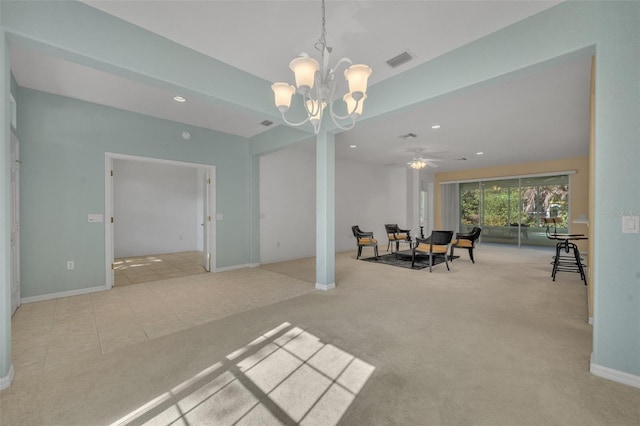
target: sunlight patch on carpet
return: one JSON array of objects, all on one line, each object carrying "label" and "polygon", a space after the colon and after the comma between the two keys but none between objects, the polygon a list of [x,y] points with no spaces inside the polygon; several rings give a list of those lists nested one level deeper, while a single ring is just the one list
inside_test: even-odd
[{"label": "sunlight patch on carpet", "polygon": [[181,421],[186,424],[246,425],[267,424],[336,425],[352,403],[375,369],[372,365],[331,344],[324,343],[314,335],[289,323],[284,323],[261,335],[245,346],[227,355],[225,359],[212,365],[191,378],[116,421],[112,425],[172,424]]}]

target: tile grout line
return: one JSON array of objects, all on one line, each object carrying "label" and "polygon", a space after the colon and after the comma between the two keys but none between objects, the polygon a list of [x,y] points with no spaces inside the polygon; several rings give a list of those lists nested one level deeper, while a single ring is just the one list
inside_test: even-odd
[{"label": "tile grout line", "polygon": [[102,344],[102,340],[100,338],[100,332],[97,325],[97,316],[94,303],[93,295],[90,295],[90,302],[93,314],[93,318],[95,330],[98,341],[99,346],[101,355],[105,354]]}]

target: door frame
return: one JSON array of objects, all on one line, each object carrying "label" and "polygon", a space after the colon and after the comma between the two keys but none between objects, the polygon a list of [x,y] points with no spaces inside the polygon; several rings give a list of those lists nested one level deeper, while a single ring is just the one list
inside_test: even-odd
[{"label": "door frame", "polygon": [[114,271],[112,267],[114,260],[114,226],[111,220],[114,216],[114,189],[112,172],[114,160],[121,160],[151,163],[200,169],[205,170],[205,174],[210,177],[210,184],[204,186],[205,196],[204,208],[206,213],[204,219],[208,221],[204,234],[204,247],[208,248],[210,263],[209,272],[214,272],[216,268],[216,221],[210,218],[215,215],[216,207],[216,167],[212,165],[154,158],[115,153],[105,152],[105,215],[104,219],[105,227],[105,288],[108,290],[112,288],[114,283]]},{"label": "door frame", "polygon": [[20,175],[20,156],[19,158],[20,142],[12,129],[10,133],[11,169],[10,168],[11,178],[10,180],[12,185],[10,199],[10,206],[11,212],[10,216],[11,226],[10,234],[11,244],[11,314],[12,316],[21,304],[20,273]]}]

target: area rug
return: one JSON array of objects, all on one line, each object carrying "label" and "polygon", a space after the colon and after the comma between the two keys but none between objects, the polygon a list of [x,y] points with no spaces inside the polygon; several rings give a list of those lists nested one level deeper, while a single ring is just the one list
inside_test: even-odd
[{"label": "area rug", "polygon": [[[377,257],[364,258],[360,259],[364,261],[389,265],[410,269],[419,270],[430,266],[428,257],[420,256],[416,261],[413,267],[411,265],[411,257],[410,252],[406,253],[401,252],[400,256],[396,257],[396,254],[388,254]],[[433,266],[444,263],[444,257],[438,256],[434,258]],[[460,256],[453,256],[454,260]]]}]

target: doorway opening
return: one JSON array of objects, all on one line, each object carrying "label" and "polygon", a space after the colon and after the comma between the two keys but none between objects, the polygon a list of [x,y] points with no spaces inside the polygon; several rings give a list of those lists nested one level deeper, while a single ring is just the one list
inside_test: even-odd
[{"label": "doorway opening", "polygon": [[133,284],[208,272],[215,270],[215,221],[210,220],[215,209],[215,166],[110,153],[105,153],[105,194],[106,288],[110,290],[115,285]]}]

